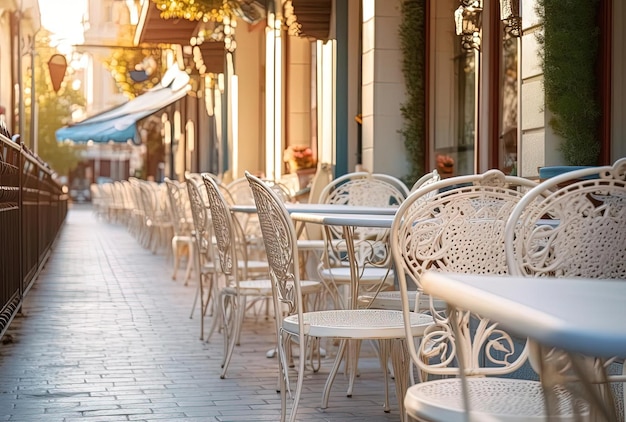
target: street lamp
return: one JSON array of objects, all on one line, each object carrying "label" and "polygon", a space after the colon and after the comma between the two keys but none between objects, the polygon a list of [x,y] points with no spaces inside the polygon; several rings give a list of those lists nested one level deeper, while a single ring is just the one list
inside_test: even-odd
[{"label": "street lamp", "polygon": [[505,32],[511,36],[516,37],[520,37],[522,33],[520,10],[520,4],[519,0],[500,0],[500,18],[504,25]]}]

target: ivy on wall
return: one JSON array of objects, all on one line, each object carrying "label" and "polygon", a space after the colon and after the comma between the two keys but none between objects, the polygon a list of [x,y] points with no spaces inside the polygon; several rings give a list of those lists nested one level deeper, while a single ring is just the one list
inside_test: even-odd
[{"label": "ivy on wall", "polygon": [[540,51],[544,80],[545,103],[552,116],[550,124],[556,134],[562,138],[560,150],[566,163],[570,165],[596,165],[600,152],[600,142],[598,138],[601,111],[597,95],[598,86],[596,74],[596,63],[598,59],[599,29],[597,23],[599,0],[538,0],[537,12],[543,25],[543,32],[537,35],[538,43],[543,47]]},{"label": "ivy on wall", "polygon": [[402,68],[406,89],[406,101],[401,107],[401,111],[404,121],[403,127],[400,131],[404,139],[404,143],[411,170],[405,179],[409,186],[425,173],[425,159],[426,137],[425,121],[426,115],[425,77],[426,73],[426,0],[402,0],[401,7],[401,23],[399,27],[399,37],[403,55]]}]

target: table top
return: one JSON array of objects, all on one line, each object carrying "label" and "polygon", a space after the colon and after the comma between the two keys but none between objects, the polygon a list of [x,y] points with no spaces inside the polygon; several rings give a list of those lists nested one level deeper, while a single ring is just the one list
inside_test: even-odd
[{"label": "table top", "polygon": [[[303,203],[302,203],[286,203],[285,206],[289,213],[301,212],[304,213],[317,213],[334,214],[339,213],[362,214],[376,214],[395,215],[398,208],[396,207],[390,207],[386,208],[382,207],[358,206],[338,204]],[[237,204],[230,207],[233,212],[250,213],[257,213],[256,206],[253,204]]]},{"label": "table top", "polygon": [[372,213],[363,213],[359,214],[355,213],[338,213],[334,214],[328,213],[300,212],[292,212],[291,216],[293,220],[301,222],[327,225],[332,226],[352,226],[359,227],[382,228],[390,228],[396,215]]},{"label": "table top", "polygon": [[615,280],[572,278],[535,278],[503,275],[499,276],[490,275],[458,274],[428,271],[420,278],[424,291],[457,307],[473,311],[482,316],[498,322],[506,329],[518,335],[531,338],[545,345],[597,357],[626,356],[626,280]]}]

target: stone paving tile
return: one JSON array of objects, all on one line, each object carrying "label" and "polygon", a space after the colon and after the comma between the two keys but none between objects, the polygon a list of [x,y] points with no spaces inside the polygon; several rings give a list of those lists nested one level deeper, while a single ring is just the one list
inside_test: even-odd
[{"label": "stone paving tile", "polygon": [[[12,323],[0,346],[0,421],[156,421],[214,422],[235,421],[277,421],[281,399],[276,392],[277,360],[265,358],[265,352],[273,346],[273,322],[262,317],[247,316],[240,346],[236,349],[226,379],[219,378],[223,346],[221,334],[215,334],[209,342],[200,341],[198,313],[189,318],[196,287],[171,280],[171,258],[144,250],[123,225],[97,221],[88,205],[72,206],[49,260],[26,298],[22,312]],[[400,419],[392,385],[390,396],[393,411],[385,414],[382,409],[383,384],[379,366],[371,348],[366,343],[352,399],[346,397],[347,381],[341,373],[334,383],[328,410],[320,408],[322,390],[332,363],[334,343],[326,342],[328,353],[318,373],[307,372],[298,417],[299,421],[396,421]]]}]

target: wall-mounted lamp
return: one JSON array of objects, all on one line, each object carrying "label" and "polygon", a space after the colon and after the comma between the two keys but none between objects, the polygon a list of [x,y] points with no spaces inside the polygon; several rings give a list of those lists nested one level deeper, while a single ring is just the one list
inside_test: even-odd
[{"label": "wall-mounted lamp", "polygon": [[520,10],[520,0],[500,0],[500,18],[504,25],[505,34],[506,33],[513,37],[520,37],[522,34]]},{"label": "wall-mounted lamp", "polygon": [[455,21],[456,33],[461,36],[461,44],[463,49],[468,50],[475,49],[480,51],[481,45],[482,17],[482,0],[460,0],[460,5],[454,13]]}]

